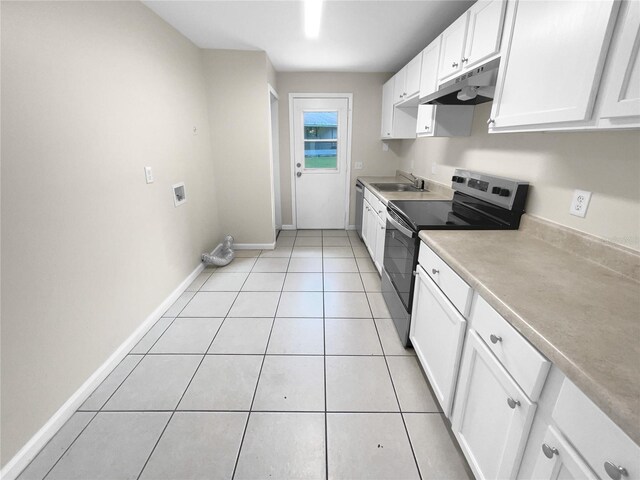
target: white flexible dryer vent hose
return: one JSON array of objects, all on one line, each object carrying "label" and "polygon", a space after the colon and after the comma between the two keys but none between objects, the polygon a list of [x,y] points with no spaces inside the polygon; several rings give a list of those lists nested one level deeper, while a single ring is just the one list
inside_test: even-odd
[{"label": "white flexible dryer vent hose", "polygon": [[206,253],[201,256],[202,260],[206,265],[223,266],[228,265],[235,257],[235,253],[232,247],[233,247],[234,238],[228,234],[224,239],[221,247],[216,249],[210,254]]}]

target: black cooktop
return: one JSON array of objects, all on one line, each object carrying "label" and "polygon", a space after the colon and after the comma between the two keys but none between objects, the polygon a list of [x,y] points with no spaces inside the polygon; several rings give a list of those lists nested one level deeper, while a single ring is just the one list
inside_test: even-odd
[{"label": "black cooktop", "polygon": [[416,231],[424,229],[517,229],[521,213],[512,212],[467,195],[456,192],[454,199],[449,201],[441,200],[395,200],[389,202],[388,208],[397,214]]}]

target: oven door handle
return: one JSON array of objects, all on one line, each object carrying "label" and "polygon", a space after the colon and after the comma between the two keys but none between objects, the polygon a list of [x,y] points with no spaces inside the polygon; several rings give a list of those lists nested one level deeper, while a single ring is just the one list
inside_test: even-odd
[{"label": "oven door handle", "polygon": [[403,234],[408,237],[413,239],[416,235],[416,233],[405,226],[399,223],[397,220],[393,218],[389,212],[387,212],[387,220],[398,230]]}]

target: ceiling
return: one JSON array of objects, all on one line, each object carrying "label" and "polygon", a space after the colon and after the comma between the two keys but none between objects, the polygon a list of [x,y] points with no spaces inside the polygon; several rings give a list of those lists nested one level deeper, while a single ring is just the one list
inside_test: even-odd
[{"label": "ceiling", "polygon": [[301,1],[264,0],[260,1],[147,1],[143,3],[201,48],[220,49],[265,50],[277,71],[396,72],[426,46],[474,2],[469,0],[381,0],[377,1],[357,0],[326,0],[323,5],[319,39],[307,39],[304,34],[303,5]]}]

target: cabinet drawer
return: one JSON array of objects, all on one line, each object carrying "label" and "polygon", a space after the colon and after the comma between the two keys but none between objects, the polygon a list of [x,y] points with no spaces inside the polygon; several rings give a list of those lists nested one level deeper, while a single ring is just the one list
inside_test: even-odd
[{"label": "cabinet drawer", "polygon": [[605,462],[610,462],[614,465],[622,467],[626,469],[628,476],[623,476],[622,479],[640,479],[640,448],[591,401],[572,382],[565,378],[553,412],[552,417],[557,426],[600,478],[607,479],[612,478],[605,469]]},{"label": "cabinet drawer", "polygon": [[471,314],[471,322],[473,327],[495,355],[529,397],[535,402],[539,397],[550,367],[551,363],[516,330],[505,320],[481,297],[477,295]]},{"label": "cabinet drawer", "polygon": [[463,280],[436,254],[423,242],[421,242],[419,254],[419,263],[463,316],[467,317],[469,312],[473,291],[469,285]]}]

